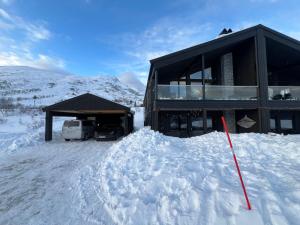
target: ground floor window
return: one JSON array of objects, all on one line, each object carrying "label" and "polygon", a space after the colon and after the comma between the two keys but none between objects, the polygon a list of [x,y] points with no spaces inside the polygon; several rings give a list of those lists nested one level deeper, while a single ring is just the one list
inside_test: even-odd
[{"label": "ground floor window", "polygon": [[188,124],[186,123],[188,123],[187,119],[188,115],[184,114],[185,115],[179,115],[180,127],[181,130],[184,130],[188,128]]},{"label": "ground floor window", "polygon": [[223,112],[221,111],[207,111],[207,122],[206,120],[207,126],[207,130],[208,132],[217,131],[222,131],[223,129],[221,121],[221,117],[223,114]]},{"label": "ground floor window", "polygon": [[270,121],[270,129],[272,130],[276,130],[276,120],[273,118],[271,118]]},{"label": "ground floor window", "polygon": [[169,128],[172,130],[178,130],[179,128],[179,119],[177,115],[170,115],[169,120]]},{"label": "ground floor window", "polygon": [[201,117],[192,117],[191,116],[192,130],[199,130],[203,129],[203,118]]},{"label": "ground floor window", "polygon": [[184,111],[182,112],[160,112],[159,126],[159,130],[164,133],[167,134],[174,136],[187,137],[192,136],[196,136],[202,134],[203,134],[203,121],[202,112],[200,111]]},{"label": "ground floor window", "polygon": [[293,129],[293,119],[281,119],[280,122],[281,129],[286,129],[284,130]]},{"label": "ground floor window", "polygon": [[300,112],[298,111],[294,111],[272,110],[270,113],[270,130],[273,132],[286,134],[299,133],[300,133]]}]

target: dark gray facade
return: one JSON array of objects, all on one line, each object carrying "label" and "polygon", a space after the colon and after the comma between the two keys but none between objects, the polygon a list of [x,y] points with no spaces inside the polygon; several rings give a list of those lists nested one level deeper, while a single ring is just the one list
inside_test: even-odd
[{"label": "dark gray facade", "polygon": [[184,137],[193,136],[216,130],[222,130],[220,118],[223,114],[229,124],[231,133],[250,132],[258,132],[265,133],[270,131],[281,133],[300,133],[300,42],[287,36],[262,25],[258,25],[247,29],[220,37],[208,42],[149,61],[151,63],[144,102],[145,110],[145,125],[168,135]]}]

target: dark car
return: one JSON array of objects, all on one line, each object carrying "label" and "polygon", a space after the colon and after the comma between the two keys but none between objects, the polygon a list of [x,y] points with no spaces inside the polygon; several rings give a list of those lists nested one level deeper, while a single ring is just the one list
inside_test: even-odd
[{"label": "dark car", "polygon": [[113,124],[107,124],[97,127],[97,128],[95,132],[95,139],[98,141],[112,141],[116,140],[124,134],[123,128],[119,125]]}]

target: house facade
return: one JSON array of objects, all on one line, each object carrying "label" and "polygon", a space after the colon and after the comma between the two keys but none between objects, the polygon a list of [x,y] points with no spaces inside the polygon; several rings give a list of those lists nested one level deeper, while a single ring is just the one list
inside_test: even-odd
[{"label": "house facade", "polygon": [[170,136],[186,137],[199,135],[216,130],[222,132],[221,116],[223,115],[228,123],[229,131],[233,133],[252,132],[258,132],[262,133],[273,132],[286,134],[291,133],[300,133],[300,42],[285,35],[262,25],[258,25],[238,32],[224,34],[211,41],[198,45],[151,60],[151,64],[144,101],[145,111],[145,125]]}]

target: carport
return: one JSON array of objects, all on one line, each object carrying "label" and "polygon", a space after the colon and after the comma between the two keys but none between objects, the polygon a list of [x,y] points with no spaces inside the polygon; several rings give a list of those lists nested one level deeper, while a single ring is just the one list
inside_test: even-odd
[{"label": "carport", "polygon": [[43,110],[46,114],[45,121],[45,141],[48,141],[52,140],[53,117],[75,117],[78,119],[91,119],[101,121],[110,121],[118,119],[122,124],[123,129],[124,127],[124,134],[127,135],[133,131],[133,119],[134,113],[130,111],[130,108],[97,96],[89,93],[88,93],[54,104],[43,108]]}]

